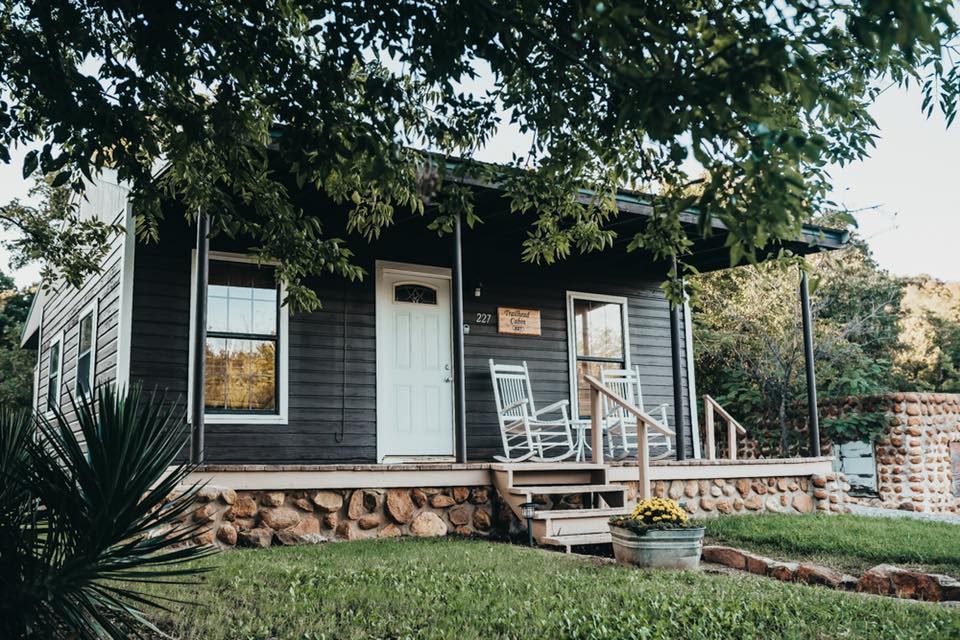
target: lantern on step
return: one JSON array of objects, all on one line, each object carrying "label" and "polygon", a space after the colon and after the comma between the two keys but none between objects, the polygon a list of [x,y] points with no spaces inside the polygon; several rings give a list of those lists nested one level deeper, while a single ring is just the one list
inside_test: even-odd
[{"label": "lantern on step", "polygon": [[532,522],[539,503],[534,502],[525,502],[520,505],[520,508],[522,517],[526,519],[528,535],[528,546],[534,546],[532,528]]}]

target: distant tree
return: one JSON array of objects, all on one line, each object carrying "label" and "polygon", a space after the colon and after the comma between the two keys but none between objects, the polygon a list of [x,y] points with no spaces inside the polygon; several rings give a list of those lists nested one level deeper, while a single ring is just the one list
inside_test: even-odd
[{"label": "distant tree", "polygon": [[[215,234],[251,236],[256,253],[279,260],[278,272],[295,307],[312,308],[320,303],[307,278],[331,272],[354,278],[363,276],[346,241],[325,231],[322,214],[296,199],[294,190],[311,187],[347,205],[349,232],[373,239],[402,211],[422,215],[434,231],[448,231],[457,212],[471,224],[480,219],[462,176],[488,178],[502,185],[514,211],[531,222],[521,253],[529,261],[549,263],[574,253],[608,249],[617,233],[605,225],[617,213],[613,195],[624,186],[652,192],[653,219],[628,245],[682,260],[692,241],[680,212],[695,209],[702,230],[718,219],[730,230],[729,251],[734,262],[779,239],[796,239],[802,224],[824,207],[831,186],[827,166],[863,158],[874,143],[876,128],[867,108],[887,85],[919,83],[926,113],[938,107],[952,123],[960,94],[957,31],[948,0],[899,0],[854,2],[673,0],[661,2],[468,0],[315,0],[212,0],[208,2],[85,0],[4,2],[0,11],[0,160],[8,161],[12,146],[37,146],[25,156],[23,175],[50,174],[52,185],[83,189],[83,180],[110,166],[132,186],[140,236],[156,239],[162,198],[180,200],[186,220],[209,214]],[[516,127],[530,145],[517,151],[509,169],[492,169],[470,161],[505,121]],[[694,194],[683,166],[692,157],[710,176]],[[90,265],[66,264],[67,279],[75,282]],[[467,160],[452,176],[444,161],[453,155]],[[35,233],[30,242],[52,242],[57,233]],[[64,254],[38,249],[54,259]]]},{"label": "distant tree", "polygon": [[[700,291],[695,328],[698,386],[705,392],[713,394],[751,426],[751,436],[786,455],[795,444],[795,425],[804,423],[806,388],[797,278],[769,264],[702,275],[699,280]],[[864,242],[854,241],[848,249],[811,258],[812,310],[815,320],[814,354],[817,370],[818,392],[821,398],[878,393],[899,386],[893,373],[893,359],[901,348],[898,329],[902,291],[900,284],[877,266]],[[879,425],[861,417],[852,421],[825,422],[825,434],[839,440],[871,438]]]},{"label": "distant tree", "polygon": [[33,289],[22,290],[17,288],[12,278],[0,272],[0,407],[29,409],[32,405],[33,375],[36,354],[20,348],[20,337],[34,294]]}]

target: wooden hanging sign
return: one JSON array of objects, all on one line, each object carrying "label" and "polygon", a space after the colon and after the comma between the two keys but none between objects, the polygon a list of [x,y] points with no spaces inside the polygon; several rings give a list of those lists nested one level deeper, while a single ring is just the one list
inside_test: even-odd
[{"label": "wooden hanging sign", "polygon": [[498,307],[498,330],[499,334],[541,336],[541,321],[540,310],[519,308]]}]

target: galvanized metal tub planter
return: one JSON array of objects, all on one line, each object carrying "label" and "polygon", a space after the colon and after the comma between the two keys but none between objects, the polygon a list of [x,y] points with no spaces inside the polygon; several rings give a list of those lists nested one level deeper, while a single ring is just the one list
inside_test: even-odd
[{"label": "galvanized metal tub planter", "polygon": [[703,545],[704,527],[698,527],[663,529],[651,529],[640,535],[630,529],[610,524],[613,549],[617,562],[651,568],[664,568],[690,570],[698,570]]}]

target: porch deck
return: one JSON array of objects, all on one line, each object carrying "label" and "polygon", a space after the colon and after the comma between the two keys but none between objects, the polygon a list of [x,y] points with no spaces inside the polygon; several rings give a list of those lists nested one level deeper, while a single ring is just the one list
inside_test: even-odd
[{"label": "porch deck", "polygon": [[[543,463],[527,463],[511,464],[492,461],[462,463],[430,462],[379,464],[261,465],[203,465],[189,478],[239,490],[338,489],[420,487],[484,486],[491,484],[491,471],[498,469],[533,469],[545,467]],[[719,460],[697,459],[681,461],[663,460],[650,463],[650,482],[678,480],[702,480],[824,475],[832,473],[832,456],[743,460]],[[604,464],[609,468],[609,480],[616,482],[638,482],[638,468],[635,461],[611,461]],[[551,464],[570,470],[594,467],[592,463],[566,462]]]}]

